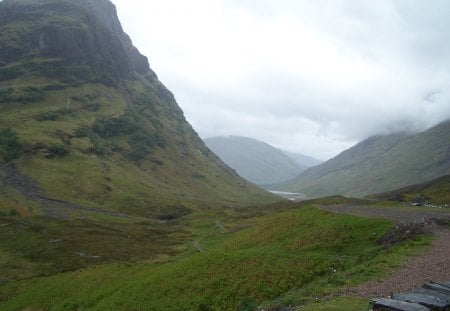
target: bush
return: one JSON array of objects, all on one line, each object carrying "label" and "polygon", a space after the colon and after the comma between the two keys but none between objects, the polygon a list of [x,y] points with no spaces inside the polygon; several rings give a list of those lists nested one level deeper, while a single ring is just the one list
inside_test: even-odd
[{"label": "bush", "polygon": [[252,298],[246,297],[242,299],[241,302],[239,309],[241,311],[254,311],[257,309],[257,305],[255,301]]},{"label": "bush", "polygon": [[20,157],[23,152],[23,147],[19,140],[17,134],[10,128],[0,130],[0,155],[7,163],[15,159]]},{"label": "bush", "polygon": [[34,116],[34,118],[38,121],[55,121],[61,116],[68,115],[66,114],[71,114],[75,111],[73,109],[69,108],[63,108],[58,110],[52,111],[43,112],[39,114]]},{"label": "bush", "polygon": [[65,147],[61,145],[55,144],[54,144],[49,147],[49,151],[50,151],[52,155],[64,156],[68,154],[69,152],[69,150]]},{"label": "bush", "polygon": [[88,127],[81,127],[76,129],[74,134],[76,138],[81,138],[88,137],[88,136],[90,132],[90,128]]},{"label": "bush", "polygon": [[18,216],[19,214],[17,210],[13,209],[12,209],[8,211],[0,211],[0,217],[9,217],[7,216],[11,217]]},{"label": "bush", "polygon": [[15,100],[22,103],[29,102],[36,102],[45,100],[46,96],[46,94],[44,90],[36,87],[30,86],[22,89],[22,95],[15,98]]},{"label": "bush", "polygon": [[23,72],[20,68],[14,67],[6,67],[8,68],[4,68],[0,69],[0,81],[11,80],[20,77],[22,74],[23,76]]},{"label": "bush", "polygon": [[34,117],[37,121],[56,121],[60,115],[58,111],[51,111],[47,112],[43,112],[39,114]]},{"label": "bush", "polygon": [[5,89],[0,90],[0,103],[9,102],[7,101],[12,101],[13,97],[12,95],[14,91],[14,89],[10,87]]},{"label": "bush", "polygon": [[92,128],[93,132],[104,138],[107,138],[122,135],[127,135],[135,133],[139,128],[135,121],[130,118],[126,115],[116,118],[105,118],[97,119]]}]

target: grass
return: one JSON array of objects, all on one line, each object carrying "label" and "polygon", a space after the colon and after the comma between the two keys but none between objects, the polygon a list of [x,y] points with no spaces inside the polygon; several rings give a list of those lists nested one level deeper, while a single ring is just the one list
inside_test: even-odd
[{"label": "grass", "polygon": [[361,311],[370,310],[369,305],[366,299],[357,298],[353,297],[338,297],[324,302],[325,301],[318,300],[304,307],[300,308],[300,310],[305,311]]},{"label": "grass", "polygon": [[13,217],[2,217],[0,221],[0,234],[2,238],[0,242],[0,281],[8,281],[33,277],[39,275],[52,275],[60,272],[76,270],[84,267],[112,262],[132,262],[138,260],[159,260],[172,257],[186,249],[185,243],[191,237],[191,233],[185,230],[164,226],[148,220],[102,219],[64,221],[39,217],[29,217],[25,218]]},{"label": "grass", "polygon": [[[208,151],[183,118],[173,102],[167,103],[159,95],[161,85],[151,85],[143,79],[128,82],[121,88],[89,83],[77,86],[64,85],[59,80],[29,77],[7,82],[18,90],[26,89],[31,86],[39,90],[46,90],[46,99],[24,103],[12,101],[0,105],[0,123],[15,130],[24,150],[24,155],[15,162],[20,171],[33,178],[48,196],[75,202],[82,205],[117,210],[140,216],[171,214],[177,205],[216,206],[245,205],[280,200],[240,179],[220,162]],[[123,123],[130,129],[123,131]],[[144,138],[141,133],[147,133]]]},{"label": "grass", "polygon": [[[303,207],[298,209],[250,218],[245,221],[252,227],[233,233],[224,232],[215,223],[207,214],[192,226],[198,235],[205,234],[200,242],[205,252],[182,256],[173,261],[159,264],[140,262],[132,264],[108,264],[42,278],[13,282],[0,287],[0,307],[3,311],[28,308],[49,310],[238,310],[244,304],[253,302],[259,305],[294,304],[300,305],[315,303],[317,298],[335,292],[344,285],[356,284],[380,276],[419,246],[428,244],[431,238],[423,238],[389,250],[381,250],[376,241],[392,226],[392,222],[330,213],[310,207]],[[224,223],[227,229],[243,223]],[[362,305],[362,301],[353,300],[355,305]],[[338,301],[337,306],[346,304]],[[324,308],[327,302],[322,301]]]},{"label": "grass", "polygon": [[413,185],[384,193],[369,196],[376,199],[398,201],[410,203],[415,201],[418,196],[424,196],[425,198],[424,203],[436,204],[441,205],[450,204],[450,175],[446,175],[430,181],[425,183]]}]

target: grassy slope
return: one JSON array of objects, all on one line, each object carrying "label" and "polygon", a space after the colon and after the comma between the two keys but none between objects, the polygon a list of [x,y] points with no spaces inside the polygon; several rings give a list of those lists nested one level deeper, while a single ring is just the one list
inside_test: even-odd
[{"label": "grassy slope", "polygon": [[[216,227],[215,234],[204,238],[201,243],[206,252],[181,257],[176,261],[162,264],[138,263],[131,265],[115,264],[99,266],[53,276],[15,282],[0,286],[0,309],[13,310],[31,307],[35,309],[68,310],[76,309],[93,310],[237,310],[243,302],[251,302],[271,304],[275,301],[282,304],[301,304],[315,301],[314,297],[330,294],[343,285],[357,283],[380,275],[380,271],[390,267],[417,245],[421,245],[430,239],[414,241],[390,250],[382,250],[374,242],[393,225],[390,221],[359,218],[333,214],[308,207],[254,218],[242,219],[226,226],[253,225],[242,232],[219,234],[220,229]],[[353,299],[350,304],[357,306],[368,305],[364,301]],[[339,308],[342,302],[337,301],[335,310],[344,310]]]},{"label": "grassy slope", "polygon": [[[158,121],[164,125],[163,134],[167,143],[164,148],[153,148],[138,165],[119,152],[110,152],[98,155],[90,151],[96,147],[88,137],[76,137],[77,129],[92,127],[96,119],[103,117],[115,117],[123,115],[130,104],[120,90],[90,83],[81,87],[70,87],[66,89],[48,92],[45,100],[34,103],[13,103],[0,105],[0,121],[3,126],[13,128],[30,151],[17,162],[18,167],[26,174],[33,177],[44,189],[48,195],[77,202],[89,206],[101,206],[112,209],[138,213],[160,206],[176,204],[181,202],[211,204],[218,201],[222,204],[252,203],[266,199],[274,200],[252,185],[240,179],[216,159],[196,138],[188,124],[164,111],[160,111]],[[63,110],[69,97],[82,98],[93,96],[94,100],[72,100],[69,113],[61,115],[55,120],[36,120],[44,113]],[[127,149],[127,134],[105,139],[98,138],[99,143],[108,148]],[[68,155],[46,159],[48,146],[59,145],[70,151]],[[32,85],[40,87],[53,83],[49,81],[22,81],[23,85]],[[134,89],[144,88],[145,83],[137,81],[129,88]],[[99,111],[88,111],[91,104],[100,106]],[[134,106],[142,111],[150,108]],[[12,80],[11,85],[18,86]]]},{"label": "grassy slope", "polygon": [[382,200],[389,200],[407,202],[412,202],[417,196],[422,195],[426,196],[426,201],[435,204],[443,205],[445,204],[450,205],[450,175],[446,175],[425,183],[421,184],[413,185],[384,193],[373,195],[369,197]]},{"label": "grassy slope", "polygon": [[336,157],[318,166],[304,172],[291,182],[278,186],[282,189],[304,193],[311,197],[339,194],[354,196],[361,196],[372,193],[378,193],[426,181],[450,173],[450,166],[448,144],[450,140],[450,120],[426,131],[415,135],[398,134],[386,136],[373,137],[345,151]]}]

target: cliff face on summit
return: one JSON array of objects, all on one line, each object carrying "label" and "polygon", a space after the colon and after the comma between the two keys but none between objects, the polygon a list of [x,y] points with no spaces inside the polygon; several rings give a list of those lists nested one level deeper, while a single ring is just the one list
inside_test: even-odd
[{"label": "cliff face on summit", "polygon": [[[8,145],[0,146],[0,162],[13,161],[17,170],[40,187],[40,192],[47,197],[73,202],[85,207],[100,208],[142,215],[173,216],[187,213],[197,206],[240,205],[274,201],[274,197],[242,179],[224,164],[208,149],[185,119],[171,92],[164,87],[150,68],[146,57],[140,54],[122,28],[114,5],[109,0],[4,0],[0,5],[0,135],[9,135],[7,140],[16,139],[14,152],[7,152]],[[8,201],[26,204],[20,190],[9,184]]]},{"label": "cliff face on summit", "polygon": [[113,4],[107,0],[53,1],[24,1],[6,0],[1,4],[0,17],[0,24],[3,28],[2,35],[6,40],[2,40],[0,47],[0,61],[3,65],[37,57],[52,59],[59,59],[58,65],[69,65],[80,64],[87,65],[107,76],[116,78],[130,78],[134,72],[145,74],[151,71],[146,57],[140,54],[138,50],[133,46],[130,38],[124,33]]}]

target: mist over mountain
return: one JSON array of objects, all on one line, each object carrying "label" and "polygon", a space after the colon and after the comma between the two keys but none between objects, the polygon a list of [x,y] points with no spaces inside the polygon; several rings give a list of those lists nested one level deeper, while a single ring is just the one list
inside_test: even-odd
[{"label": "mist over mountain", "polygon": [[303,193],[310,197],[328,196],[338,194],[352,196],[362,196],[367,194],[378,193],[428,181],[450,173],[450,121],[447,121],[418,134],[401,133],[372,137],[343,152],[334,158],[318,166],[306,170],[293,180],[278,186],[279,189]]},{"label": "mist over mountain", "polygon": [[266,143],[248,137],[232,136],[205,138],[204,140],[207,146],[242,177],[250,181],[260,185],[267,185],[286,181],[293,178],[308,167],[299,163],[280,150]]},{"label": "mist over mountain", "polygon": [[[173,95],[159,80],[149,66],[147,58],[139,53],[121,27],[114,5],[108,0],[4,0],[0,5],[0,98],[1,162],[11,162],[2,172],[2,184],[10,189],[12,201],[17,199],[19,194],[31,200],[39,195],[72,202],[87,207],[98,207],[140,215],[160,215],[190,211],[185,205],[236,204],[272,200],[271,196],[241,178],[231,170],[210,151],[187,122]],[[36,193],[30,193],[25,185],[31,185]]]}]

